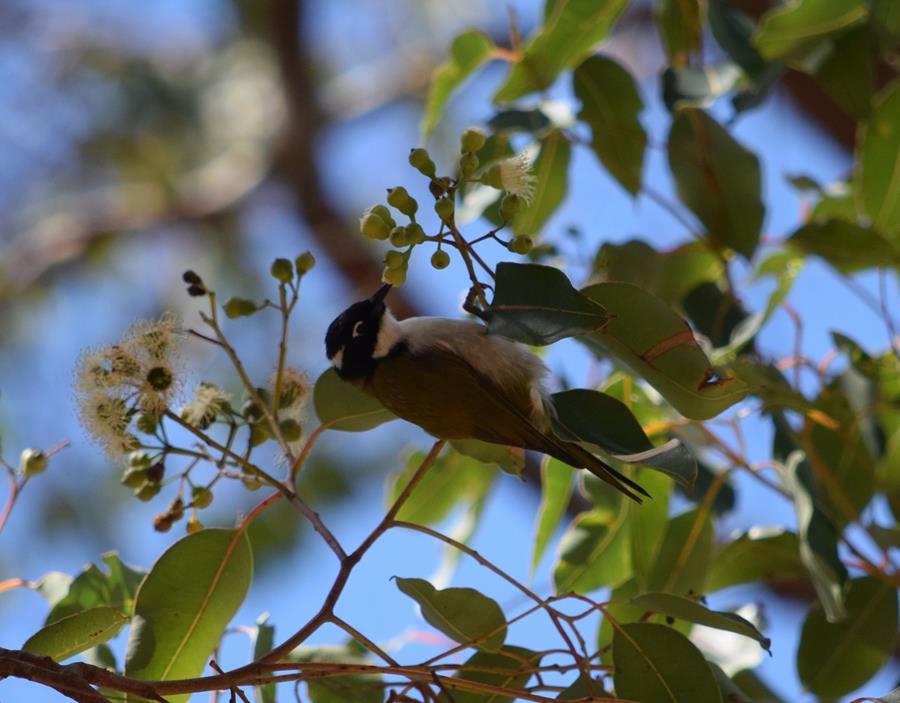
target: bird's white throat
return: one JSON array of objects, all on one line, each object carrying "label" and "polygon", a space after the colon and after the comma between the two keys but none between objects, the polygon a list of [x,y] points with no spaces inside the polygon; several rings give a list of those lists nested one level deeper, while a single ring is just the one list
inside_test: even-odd
[{"label": "bird's white throat", "polygon": [[389,309],[386,309],[384,314],[381,318],[375,347],[371,357],[378,359],[385,357],[397,343],[401,340],[402,332],[400,324],[394,317]]}]

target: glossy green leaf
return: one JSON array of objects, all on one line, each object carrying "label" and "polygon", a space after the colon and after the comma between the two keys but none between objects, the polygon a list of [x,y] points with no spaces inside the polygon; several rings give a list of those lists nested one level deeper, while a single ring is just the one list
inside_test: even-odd
[{"label": "glossy green leaf", "polygon": [[494,464],[498,466],[505,472],[521,478],[524,469],[525,459],[525,452],[521,448],[504,446],[472,439],[465,440],[451,440],[450,444],[459,453],[485,464]]},{"label": "glossy green leaf", "polygon": [[[311,703],[382,703],[385,697],[383,678],[376,674],[352,674],[322,677],[307,681],[307,689]],[[350,643],[345,646],[301,646],[292,651],[288,658],[292,661],[355,665],[372,664],[371,660]]]},{"label": "glossy green leaf", "polygon": [[[271,651],[274,646],[275,627],[268,622],[269,616],[267,613],[257,619],[256,626],[251,632],[251,636],[253,645],[252,660],[256,661]],[[254,687],[255,696],[257,703],[275,703],[276,697],[276,688],[274,682]]]},{"label": "glossy green leaf", "polygon": [[738,143],[723,127],[701,110],[696,108],[683,108],[674,118],[668,140],[668,161],[676,183],[678,196],[694,213],[705,226],[709,240],[717,248],[731,248],[749,259],[757,248],[764,215],[764,208],[761,198],[761,178],[759,161],[755,154]]},{"label": "glossy green leaf", "polygon": [[552,419],[554,433],[568,441],[585,442],[597,445],[620,460],[629,463],[638,463],[649,466],[670,476],[688,487],[692,486],[697,474],[696,460],[681,442],[654,456],[644,457],[645,453],[658,450],[649,439],[640,424],[626,405],[612,396],[596,391],[585,389],[574,389],[553,394],[551,400],[555,413]]},{"label": "glossy green leaf", "polygon": [[497,651],[503,646],[506,636],[506,621],[502,610],[496,602],[471,588],[449,588],[437,591],[431,583],[422,579],[396,577],[395,582],[400,590],[419,604],[424,618],[427,622],[456,642],[491,651]]},{"label": "glossy green leaf", "polygon": [[521,235],[534,235],[539,233],[548,219],[553,215],[566,196],[568,188],[568,174],[571,151],[569,141],[561,131],[554,130],[540,141],[540,149],[532,170],[534,177],[534,194],[530,202],[517,213],[512,223],[512,228],[515,233]]},{"label": "glossy green leaf", "polygon": [[656,23],[671,65],[681,67],[686,65],[690,54],[699,51],[701,43],[702,28],[701,3],[694,0],[656,0],[655,7]]},{"label": "glossy green leaf", "polygon": [[615,631],[613,646],[615,669],[614,678],[616,695],[623,698],[650,703],[721,703],[722,699],[714,674],[700,651],[682,634],[668,626],[650,623],[621,624]]},{"label": "glossy green leaf", "polygon": [[106,605],[116,608],[123,614],[130,614],[135,593],[141,580],[144,576],[144,572],[133,569],[122,562],[114,551],[101,556],[108,569],[108,574],[92,564],[72,580],[65,595],[54,603],[45,623],[50,624],[65,617],[97,606]]},{"label": "glossy green leaf", "polygon": [[701,67],[665,68],[662,77],[662,89],[663,99],[668,109],[673,112],[685,107],[708,107],[720,97],[730,92],[742,76],[741,69],[735,64],[728,61]]},{"label": "glossy green leaf", "polygon": [[328,369],[317,379],[313,394],[313,402],[318,419],[323,424],[328,424],[330,429],[354,432],[366,431],[397,418],[374,398],[361,391],[348,382],[342,381],[334,369]]},{"label": "glossy green leaf", "polygon": [[693,510],[676,517],[669,521],[648,579],[647,588],[652,591],[664,591],[677,594],[698,593],[702,591],[711,560],[714,541],[712,526],[708,516],[703,516],[699,510]]},{"label": "glossy green leaf", "polygon": [[104,605],[91,608],[65,616],[44,627],[27,640],[22,649],[28,652],[48,656],[59,663],[79,653],[113,638],[128,620],[118,608]]},{"label": "glossy green leaf", "polygon": [[673,482],[663,475],[645,470],[640,470],[634,477],[654,498],[642,504],[639,509],[629,510],[628,527],[630,534],[631,561],[634,575],[641,589],[646,591],[666,528],[668,518],[669,502]]},{"label": "glossy green leaf", "polygon": [[888,583],[875,577],[865,577],[850,581],[846,601],[847,617],[839,623],[829,622],[820,606],[813,606],[804,623],[797,655],[797,668],[801,680],[808,689],[822,697],[835,698],[854,690],[870,679],[888,660],[895,647],[898,628],[897,591]]},{"label": "glossy green leaf", "polygon": [[872,97],[875,89],[875,52],[872,43],[872,34],[869,26],[858,26],[834,38],[828,56],[818,64],[815,70],[815,76],[818,82],[832,98],[852,116],[857,119],[864,119],[870,114]]},{"label": "glossy green leaf", "polygon": [[515,646],[505,646],[498,652],[478,651],[464,663],[462,668],[449,680],[444,680],[443,685],[449,690],[441,693],[438,699],[443,703],[512,703],[514,698],[497,693],[489,693],[466,686],[466,682],[475,682],[499,688],[514,690],[521,690],[533,675],[532,669],[540,663],[543,654]]},{"label": "glossy green leaf", "polygon": [[[205,529],[180,539],[161,556],[142,583],[136,595],[134,618],[128,641],[125,666],[126,675],[136,679],[167,680],[199,676],[227,626],[246,596],[252,576],[253,560],[246,533],[231,529]],[[174,702],[186,700],[186,695],[170,696]]]},{"label": "glossy green leaf", "polygon": [[823,38],[864,21],[869,11],[865,0],[795,0],[796,1],[772,9],[762,17],[754,37],[754,42],[763,57],[769,59],[787,56],[809,48],[813,44]]},{"label": "glossy green leaf", "polygon": [[734,613],[711,610],[698,601],[670,593],[647,592],[630,599],[632,604],[641,608],[695,624],[736,633],[755,640],[768,651],[771,643],[751,622]]},{"label": "glossy green leaf", "polygon": [[614,517],[594,511],[579,515],[563,537],[559,547],[560,558],[553,575],[556,593],[570,592],[588,593],[604,586],[615,586],[627,580],[631,574],[629,538],[627,526],[628,505],[621,501],[619,511]]},{"label": "glossy green leaf", "polygon": [[745,383],[733,377],[719,377],[696,341],[688,325],[666,304],[652,295],[628,283],[608,282],[590,286],[582,291],[583,295],[602,306],[612,317],[608,325],[580,339],[591,347],[605,350],[647,381],[678,411],[690,419],[705,420],[715,416],[743,398],[748,389]]},{"label": "glossy green leaf", "polygon": [[869,216],[874,226],[882,231],[895,245],[893,261],[897,265],[897,249],[900,245],[900,163],[900,80],[896,80],[885,88],[876,99],[872,113],[867,121],[861,125],[858,133],[856,158],[858,165],[858,172],[855,180],[857,201]]},{"label": "glossy green leaf", "polygon": [[555,533],[565,513],[571,498],[573,481],[576,470],[568,465],[552,457],[545,457],[541,464],[541,476],[542,494],[541,503],[539,507],[531,565],[532,573],[536,570],[552,537]]},{"label": "glossy green leaf", "polygon": [[814,221],[802,226],[788,240],[788,245],[805,253],[821,257],[841,273],[848,274],[865,269],[886,266],[900,267],[900,239],[895,243],[874,229],[840,219],[827,219],[820,221]]},{"label": "glossy green leaf", "polygon": [[751,39],[755,26],[754,20],[738,8],[729,0],[708,0],[708,20],[710,29],[716,41],[726,54],[752,78],[757,80],[766,68],[766,63],[753,45]]},{"label": "glossy green leaf", "polygon": [[598,329],[607,323],[608,315],[603,306],[590,300],[573,288],[566,275],[556,268],[532,264],[517,264],[502,261],[497,268],[495,285],[497,289],[491,306],[487,311],[489,332],[534,345],[547,345],[566,337],[583,334]]},{"label": "glossy green leaf", "polygon": [[495,102],[508,102],[528,93],[541,90],[551,85],[562,70],[575,65],[597,44],[604,39],[628,4],[628,0],[557,0],[545,18],[544,24],[525,46],[521,56],[512,65],[506,79],[494,97]]},{"label": "glossy green leaf", "polygon": [[799,556],[799,543],[796,534],[779,528],[752,528],[724,545],[713,558],[703,591],[712,592],[738,584],[746,583],[800,580],[805,579],[807,575]]},{"label": "glossy green leaf", "polygon": [[429,135],[439,121],[445,105],[453,92],[476,70],[494,56],[495,46],[489,37],[482,32],[475,30],[468,30],[457,36],[451,44],[449,60],[437,68],[433,73],[425,105],[421,129],[425,136]]},{"label": "glossy green leaf", "polygon": [[604,166],[632,195],[636,194],[640,188],[647,137],[638,117],[644,106],[634,79],[628,71],[611,59],[603,56],[595,55],[584,61],[573,73],[573,84],[576,97],[581,101],[582,107],[578,117],[592,129],[591,148]]}]

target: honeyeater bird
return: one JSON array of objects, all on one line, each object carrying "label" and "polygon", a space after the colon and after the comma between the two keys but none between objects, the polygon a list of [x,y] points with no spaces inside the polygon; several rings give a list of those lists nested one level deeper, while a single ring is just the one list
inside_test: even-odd
[{"label": "honeyeater bird", "polygon": [[471,439],[541,452],[577,468],[584,468],[638,502],[648,493],[639,485],[575,443],[560,439],[551,430],[550,415],[553,411],[543,383],[547,370],[542,361],[522,344],[489,333],[481,323],[435,317],[413,317],[398,322],[384,303],[391,286],[385,284],[371,297],[351,305],[332,322],[326,334],[326,354],[340,378],[357,386],[399,417],[417,425],[441,440]]}]

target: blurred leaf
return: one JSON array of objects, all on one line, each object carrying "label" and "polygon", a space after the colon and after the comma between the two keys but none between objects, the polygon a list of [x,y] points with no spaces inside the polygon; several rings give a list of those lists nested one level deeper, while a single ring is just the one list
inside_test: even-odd
[{"label": "blurred leaf", "polygon": [[662,74],[662,93],[664,102],[669,110],[673,112],[685,107],[708,107],[718,98],[732,90],[742,75],[741,69],[732,62],[723,62],[698,68],[691,67],[677,68],[667,67]]},{"label": "blurred leaf", "polygon": [[532,573],[536,570],[551,539],[565,514],[571,497],[573,480],[575,473],[575,469],[560,461],[551,457],[545,457],[541,464],[541,475],[542,497],[538,512],[538,517],[531,563],[531,569]]},{"label": "blurred leaf", "polygon": [[583,674],[579,674],[578,678],[570,685],[556,696],[556,700],[567,701],[576,701],[584,699],[590,700],[597,697],[609,697],[604,688],[602,679],[598,678],[592,678]]},{"label": "blurred leaf", "polygon": [[846,603],[847,617],[839,623],[828,622],[820,605],[813,606],[803,625],[797,657],[797,669],[801,680],[807,689],[823,697],[836,698],[854,690],[869,680],[888,660],[895,647],[898,625],[897,593],[890,583],[875,577],[865,577],[851,580],[848,585]]},{"label": "blurred leaf", "polygon": [[779,370],[772,364],[765,363],[750,355],[740,355],[731,363],[730,370],[749,387],[750,392],[762,399],[764,409],[768,410],[773,408],[786,407],[805,413],[811,410],[813,406],[809,400],[790,385]]},{"label": "blurred leaf", "polygon": [[714,592],[738,584],[744,583],[789,581],[806,578],[807,574],[799,557],[799,543],[796,534],[779,528],[753,528],[724,544],[713,558],[703,592]]},{"label": "blurred leaf", "polygon": [[726,54],[752,78],[759,78],[766,67],[766,63],[752,44],[751,39],[755,26],[754,20],[748,15],[734,6],[730,0],[708,0],[708,20],[710,29],[716,41]]},{"label": "blurred leaf", "polygon": [[697,460],[697,477],[691,491],[686,490],[680,485],[676,486],[677,490],[695,504],[700,504],[705,500],[709,492],[717,485],[715,497],[713,497],[712,510],[713,515],[719,516],[734,510],[736,503],[736,493],[732,484],[727,478],[720,480],[720,471],[713,468],[701,460]]},{"label": "blurred leaf", "polygon": [[551,85],[562,70],[575,65],[597,44],[604,39],[628,4],[628,0],[557,0],[546,16],[543,25],[525,46],[521,56],[512,65],[506,79],[494,96],[494,102],[509,102],[526,94],[544,89]]},{"label": "blurred leaf", "polygon": [[657,28],[663,41],[670,64],[677,67],[685,66],[691,53],[699,51],[701,43],[702,21],[700,14],[701,3],[693,0],[686,2],[682,0],[655,0],[655,11]]},{"label": "blurred leaf", "polygon": [[764,216],[764,208],[761,198],[761,179],[759,162],[755,154],[742,146],[722,127],[704,112],[695,108],[684,108],[678,112],[673,121],[668,140],[669,165],[675,179],[679,197],[694,213],[706,227],[709,240],[717,248],[729,247],[749,259],[756,249]]},{"label": "blurred leaf", "polygon": [[709,662],[710,667],[716,679],[723,701],[730,703],[754,703],[756,702],[745,694],[737,685],[724,671],[719,665],[713,662]]},{"label": "blurred leaf", "polygon": [[313,394],[313,401],[317,417],[322,424],[328,424],[331,430],[357,432],[369,430],[397,418],[372,396],[361,391],[351,384],[340,379],[335,370],[330,367],[317,379]]},{"label": "blurred leaf", "polygon": [[[252,660],[256,661],[271,651],[274,646],[274,638],[275,630],[274,626],[268,623],[269,615],[266,613],[258,618],[252,632],[252,639],[253,647]],[[276,703],[276,687],[274,682],[254,687],[255,696],[257,703]]]},{"label": "blurred leaf", "polygon": [[588,593],[604,586],[615,586],[627,580],[631,574],[629,538],[626,522],[629,506],[621,501],[618,513],[612,517],[595,511],[581,514],[573,522],[563,537],[559,547],[560,559],[554,570],[553,578],[557,593],[575,592]]},{"label": "blurred leaf", "polygon": [[59,663],[83,651],[112,639],[129,619],[121,613],[118,608],[104,605],[91,608],[63,617],[44,627],[29,638],[22,647],[23,651],[48,656]]},{"label": "blurred leaf", "polygon": [[[381,703],[384,699],[384,684],[381,676],[374,674],[347,674],[349,675],[323,677],[307,681],[307,687],[311,703]],[[335,646],[301,646],[292,651],[288,658],[292,661],[355,665],[372,663],[369,659],[355,647],[351,644],[339,647]]]},{"label": "blurred leaf", "polygon": [[641,590],[646,590],[666,530],[672,481],[668,477],[641,469],[634,478],[654,497],[651,501],[647,501],[637,510],[630,510],[628,517],[628,528],[630,535],[631,562],[634,576]]},{"label": "blurred leaf", "polygon": [[584,61],[573,73],[574,93],[583,105],[577,117],[590,126],[592,134],[591,147],[600,161],[628,192],[634,195],[640,188],[647,137],[638,117],[644,106],[634,79],[629,72],[611,59],[603,56],[595,55]]},{"label": "blurred leaf", "polygon": [[106,644],[99,644],[86,650],[82,654],[82,658],[85,663],[115,672],[118,671],[115,655],[110,647]]},{"label": "blurred leaf", "polygon": [[734,296],[721,290],[718,286],[711,282],[705,282],[700,284],[686,295],[682,302],[683,309],[699,332],[706,336],[715,347],[725,347],[733,342],[735,333],[749,316]]},{"label": "blurred leaf", "polygon": [[881,549],[886,550],[891,548],[900,549],[900,526],[890,527],[885,527],[875,524],[871,524],[866,527],[867,532]]},{"label": "blurred leaf", "polygon": [[669,703],[721,703],[722,699],[714,675],[702,654],[686,637],[670,627],[651,623],[621,624],[615,631],[613,649],[615,666],[614,679],[617,696],[638,701],[665,701]]},{"label": "blurred leaf", "polygon": [[711,560],[714,538],[712,527],[708,515],[702,515],[699,510],[693,510],[671,519],[668,523],[647,582],[647,591],[663,591],[678,594],[702,592]]},{"label": "blurred leaf", "polygon": [[759,280],[764,277],[770,276],[776,279],[776,287],[770,295],[762,315],[763,321],[767,321],[778,307],[787,297],[804,266],[804,259],[790,251],[780,251],[772,254],[765,258],[756,268],[754,275],[754,280]]},{"label": "blurred leaf", "polygon": [[802,226],[787,240],[787,244],[806,253],[815,255],[824,259],[841,273],[848,274],[864,269],[886,266],[900,267],[900,245],[888,239],[876,230],[840,219],[828,219],[823,221],[814,221]]},{"label": "blurred leaf", "polygon": [[895,44],[900,42],[900,5],[893,0],[871,0],[870,7],[870,11],[871,17],[877,27],[887,38],[887,44]]},{"label": "blurred leaf", "polygon": [[688,325],[662,301],[634,286],[626,283],[608,282],[590,286],[581,291],[586,297],[599,304],[612,316],[608,324],[580,340],[595,350],[597,345],[606,350],[646,380],[678,411],[690,419],[701,420],[712,418],[743,398],[748,390],[746,384],[733,377],[719,378],[707,358],[696,342]]},{"label": "blurred leaf", "polygon": [[554,433],[568,441],[585,442],[597,445],[618,459],[630,463],[640,463],[669,475],[688,487],[692,486],[697,474],[696,460],[683,444],[679,443],[667,450],[653,456],[637,458],[643,454],[662,449],[654,446],[635,417],[624,403],[607,394],[587,389],[574,389],[553,394],[550,398],[554,409],[551,419]]},{"label": "blurred leaf", "polygon": [[547,345],[566,337],[583,334],[601,327],[609,320],[606,310],[574,289],[565,274],[556,268],[532,264],[517,264],[502,261],[497,267],[495,284],[496,290],[492,303],[488,311],[488,332],[533,345]]},{"label": "blurred leaf", "polygon": [[634,578],[629,580],[612,589],[608,597],[608,602],[604,607],[604,611],[611,617],[603,617],[598,631],[597,642],[601,663],[610,666],[614,665],[612,645],[616,629],[612,623],[613,619],[618,623],[639,621],[645,612],[631,603],[631,598],[641,592],[641,588]]},{"label": "blurred leaf", "polygon": [[560,130],[553,130],[548,136],[540,141],[540,150],[533,167],[533,173],[535,177],[534,188],[534,195],[530,202],[517,213],[513,220],[512,228],[517,235],[534,235],[540,232],[545,223],[555,212],[566,196],[568,187],[568,172],[571,149],[567,138]]},{"label": "blurred leaf", "polygon": [[[53,607],[67,595],[74,579],[71,575],[56,571],[52,571],[47,573],[37,581],[29,586],[38,593]],[[49,624],[49,618],[45,623]]]},{"label": "blurred leaf", "polygon": [[800,191],[811,191],[820,195],[824,192],[820,183],[811,176],[807,174],[790,174],[786,176],[786,180],[796,189]]},{"label": "blurred leaf", "polygon": [[861,22],[866,18],[868,11],[865,0],[798,0],[787,5],[777,6],[766,13],[761,19],[754,37],[754,42],[761,55],[768,59],[783,57],[802,51],[824,37],[852,26]]},{"label": "blurred leaf", "polygon": [[735,613],[711,610],[698,601],[670,593],[647,592],[630,599],[632,604],[642,609],[658,613],[699,625],[736,633],[755,640],[768,652],[772,641],[762,635],[752,623]]},{"label": "blurred leaf", "polygon": [[469,30],[458,35],[451,44],[449,60],[437,68],[432,75],[431,81],[423,112],[423,118],[421,128],[423,135],[427,137],[437,124],[442,114],[444,106],[451,95],[474,71],[494,56],[495,47],[491,39],[481,31]]},{"label": "blurred leaf", "polygon": [[486,124],[493,131],[520,131],[534,134],[542,131],[551,125],[551,119],[539,108],[532,109],[508,109],[497,112]]},{"label": "blurred leaf", "polygon": [[834,38],[830,52],[815,70],[816,79],[829,95],[853,117],[857,119],[865,119],[871,111],[871,101],[875,88],[875,65],[873,48],[870,42],[871,33],[869,27],[860,25]]},{"label": "blurred leaf", "polygon": [[[419,603],[424,620],[458,643],[490,651],[497,651],[503,646],[507,631],[505,617],[501,608],[495,601],[470,588],[448,588],[440,591],[423,579],[394,577],[399,590]],[[475,639],[481,641],[471,644]]]},{"label": "blurred leaf", "polygon": [[146,572],[133,569],[122,563],[115,550],[101,556],[109,570],[108,575],[92,564],[72,581],[65,596],[57,601],[49,613],[45,621],[48,625],[63,618],[100,605],[112,606],[125,615],[130,615],[135,593]]},{"label": "blurred leaf", "polygon": [[525,459],[525,452],[521,448],[504,446],[472,439],[465,440],[451,440],[450,444],[459,453],[486,464],[495,464],[508,474],[521,478],[524,469]]},{"label": "blurred leaf", "polygon": [[753,670],[742,670],[733,675],[732,680],[740,687],[741,691],[750,696],[751,700],[755,703],[782,703],[782,699],[777,696],[762,680]]},{"label": "blurred leaf", "polygon": [[[532,676],[534,667],[538,665],[543,654],[520,647],[508,645],[496,652],[478,651],[467,660],[453,678],[482,683],[499,688],[521,690]],[[512,699],[506,696],[457,688],[453,685],[452,680],[443,682],[449,691],[443,692],[437,698],[442,703],[511,703]]]},{"label": "blurred leaf", "polygon": [[861,125],[857,138],[856,158],[858,165],[858,172],[855,180],[857,201],[868,214],[874,226],[893,242],[895,246],[892,259],[894,267],[898,265],[897,247],[900,240],[900,169],[896,168],[900,160],[900,80],[896,80],[878,94],[875,100],[873,111],[867,122]]},{"label": "blurred leaf", "polygon": [[[204,529],[180,539],[164,553],[148,573],[136,595],[134,617],[126,652],[125,672],[128,677],[151,680],[167,680],[199,676],[227,626],[246,596],[252,576],[252,555],[246,533],[232,529]],[[186,694],[169,697],[175,703],[188,699]]]}]

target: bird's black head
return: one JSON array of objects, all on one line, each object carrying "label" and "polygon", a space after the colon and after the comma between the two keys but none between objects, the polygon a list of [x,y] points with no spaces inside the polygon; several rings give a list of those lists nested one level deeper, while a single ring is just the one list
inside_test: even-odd
[{"label": "bird's black head", "polygon": [[351,380],[368,376],[374,371],[377,361],[374,355],[386,309],[384,299],[392,286],[386,284],[368,299],[353,304],[338,316],[329,327],[325,339],[327,356],[341,378]]}]

